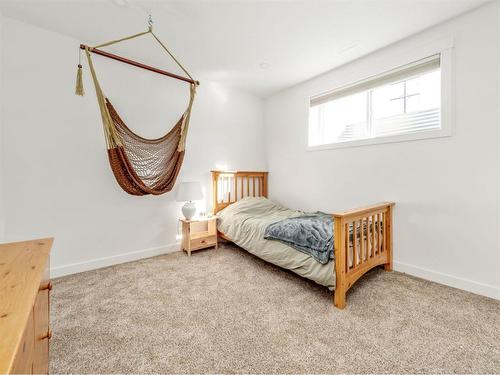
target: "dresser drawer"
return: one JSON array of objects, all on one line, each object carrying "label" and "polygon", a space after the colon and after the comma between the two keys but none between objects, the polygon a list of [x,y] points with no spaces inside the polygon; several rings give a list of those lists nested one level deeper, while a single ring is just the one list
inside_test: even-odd
[{"label": "dresser drawer", "polygon": [[34,345],[33,368],[33,373],[38,374],[48,374],[49,339],[51,335],[49,327],[49,289],[39,290],[33,310],[34,326]]},{"label": "dresser drawer", "polygon": [[49,310],[50,290],[53,288],[50,280],[50,272],[49,268],[50,260],[50,256],[47,261],[33,310],[34,328],[34,345],[33,368],[33,374],[48,374],[49,342],[51,335],[49,324]]},{"label": "dresser drawer", "polygon": [[192,250],[201,249],[206,247],[215,246],[217,242],[217,239],[215,234],[214,236],[204,237],[205,238],[192,239],[190,242],[190,249]]}]

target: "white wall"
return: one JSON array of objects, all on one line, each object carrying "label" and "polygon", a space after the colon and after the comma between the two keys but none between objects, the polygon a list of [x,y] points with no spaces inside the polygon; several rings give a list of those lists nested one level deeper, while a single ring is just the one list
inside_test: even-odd
[{"label": "white wall", "polygon": [[[175,191],[159,196],[134,197],[123,192],[116,183],[108,164],[100,117],[86,61],[84,65],[86,97],[74,96],[78,46],[80,41],[7,18],[4,22],[4,109],[4,167],[7,224],[6,228],[7,240],[56,236],[51,259],[54,276],[154,254],[174,248],[181,203],[175,202]],[[209,171],[219,164],[235,169],[265,169],[262,101],[252,96],[198,78],[202,81],[194,107],[183,168],[178,180],[200,180],[208,191]],[[148,137],[160,136],[171,128],[184,109],[188,96],[188,85],[151,73],[97,57],[95,61],[102,86],[128,124],[139,133]],[[206,200],[210,203],[210,192],[206,191]]]},{"label": "white wall", "polygon": [[[277,94],[266,101],[265,120],[271,198],[291,207],[307,210],[335,211],[381,201],[391,200],[396,202],[394,222],[394,257],[396,269],[500,299],[500,183],[499,123],[500,93],[500,6],[499,2],[495,2],[467,14]],[[448,35],[454,37],[455,135],[445,138],[320,151],[306,152],[306,130],[308,114],[308,100],[310,96],[383,71],[385,65],[407,51]]]}]

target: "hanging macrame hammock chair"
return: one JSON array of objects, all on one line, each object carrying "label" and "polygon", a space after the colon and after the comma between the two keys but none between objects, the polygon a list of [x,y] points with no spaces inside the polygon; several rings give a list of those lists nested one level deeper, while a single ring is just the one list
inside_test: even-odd
[{"label": "hanging macrame hammock chair", "polygon": [[[124,191],[130,194],[139,196],[151,194],[158,195],[168,192],[173,188],[184,158],[186,138],[188,130],[191,112],[198,82],[194,80],[191,76],[153,32],[151,23],[147,31],[137,34],[91,47],[84,45],[80,46],[85,52],[92,77],[101,114],[110,166],[117,181]],[[161,138],[155,139],[146,139],[134,133],[122,120],[108,98],[104,94],[98,80],[90,53],[95,53],[179,79],[188,82],[190,86],[190,98],[187,108],[173,128]],[[138,63],[97,49],[141,36],[151,34],[189,78],[183,77]],[[82,67],[79,63],[78,68],[76,90],[76,95],[83,95]]]}]

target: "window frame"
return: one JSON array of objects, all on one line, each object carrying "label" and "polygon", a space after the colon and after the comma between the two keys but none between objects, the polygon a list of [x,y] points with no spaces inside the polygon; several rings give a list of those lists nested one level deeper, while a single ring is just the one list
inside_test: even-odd
[{"label": "window frame", "polygon": [[[449,37],[432,42],[420,48],[413,49],[413,51],[403,54],[403,57],[398,59],[391,65],[379,70],[379,72],[347,83],[325,93],[309,95],[307,99],[306,145],[306,151],[318,151],[332,149],[346,148],[389,143],[393,143],[436,138],[449,137],[453,135],[453,121],[452,117],[453,93],[453,68],[452,63],[453,39]],[[420,60],[426,59],[434,55],[440,55],[441,83],[441,128],[434,130],[385,136],[309,146],[309,111],[311,107],[311,99],[328,95],[335,96],[335,93],[345,91],[350,89],[398,70],[407,65],[413,64]]]}]

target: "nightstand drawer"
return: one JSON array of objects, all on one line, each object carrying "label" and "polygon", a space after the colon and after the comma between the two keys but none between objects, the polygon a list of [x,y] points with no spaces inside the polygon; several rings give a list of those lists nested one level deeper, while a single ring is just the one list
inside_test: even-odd
[{"label": "nightstand drawer", "polygon": [[217,237],[218,236],[215,235],[206,237],[194,239],[193,238],[190,242],[190,249],[193,250],[199,249],[212,246],[215,246],[217,242]]}]

